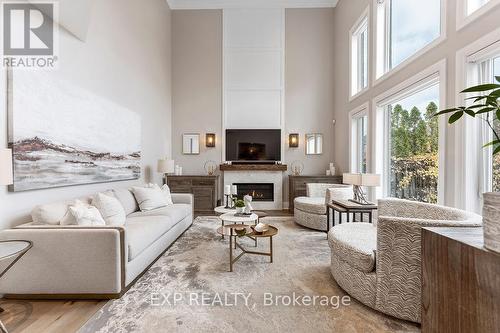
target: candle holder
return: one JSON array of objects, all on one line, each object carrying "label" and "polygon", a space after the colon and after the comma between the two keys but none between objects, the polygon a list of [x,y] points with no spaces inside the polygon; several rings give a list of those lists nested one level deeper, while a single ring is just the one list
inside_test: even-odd
[{"label": "candle holder", "polygon": [[224,208],[229,209],[233,209],[234,207],[233,195],[231,194],[226,194],[224,195],[226,198],[226,204]]}]

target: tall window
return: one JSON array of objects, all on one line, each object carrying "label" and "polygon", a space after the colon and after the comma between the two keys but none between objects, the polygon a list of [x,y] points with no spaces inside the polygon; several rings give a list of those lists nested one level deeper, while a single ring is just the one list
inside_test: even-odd
[{"label": "tall window", "polygon": [[439,84],[436,79],[422,86],[411,89],[411,93],[407,93],[393,99],[385,106],[387,146],[386,177],[387,195],[394,197],[425,202],[436,203],[438,199],[438,163],[439,127],[438,118],[433,116],[439,109]]},{"label": "tall window", "polygon": [[440,37],[443,30],[441,19],[442,15],[441,0],[377,0],[377,78],[394,68]]},{"label": "tall window", "polygon": [[366,173],[367,171],[368,128],[368,117],[366,108],[361,111],[352,111],[351,116],[351,172],[360,173]]},{"label": "tall window", "polygon": [[483,6],[490,1],[488,0],[466,0],[467,11],[467,15],[469,15],[473,13]]},{"label": "tall window", "polygon": [[353,96],[365,89],[368,85],[368,11],[366,11],[351,30],[351,96]]}]

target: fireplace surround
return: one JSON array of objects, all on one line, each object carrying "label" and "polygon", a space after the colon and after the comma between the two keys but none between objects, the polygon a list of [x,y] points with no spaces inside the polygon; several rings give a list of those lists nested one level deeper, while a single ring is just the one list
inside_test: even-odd
[{"label": "fireplace surround", "polygon": [[274,202],[274,183],[232,183],[237,186],[237,195],[238,199],[242,199],[246,195],[252,196],[254,202],[260,201],[269,202]]}]

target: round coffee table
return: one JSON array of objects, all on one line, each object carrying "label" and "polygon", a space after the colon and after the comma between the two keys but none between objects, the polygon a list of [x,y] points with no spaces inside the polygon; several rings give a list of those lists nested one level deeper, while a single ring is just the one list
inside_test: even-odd
[{"label": "round coffee table", "polygon": [[[250,254],[266,256],[270,256],[270,263],[274,262],[273,261],[273,237],[278,234],[278,230],[276,227],[269,225],[269,229],[262,233],[258,233],[254,231],[252,227],[244,224],[236,223],[222,226],[217,229],[218,234],[229,236],[230,241],[229,244],[229,254],[230,272],[234,271],[233,270],[233,264],[241,258],[245,254]],[[237,242],[237,238],[242,236],[246,236],[256,240],[259,238],[269,238],[270,244],[270,251],[268,252],[249,251],[244,248]],[[233,240],[235,249],[238,247],[242,252],[237,256],[233,258]],[[244,228],[246,234],[238,235],[238,232]]]},{"label": "round coffee table", "polygon": [[232,213],[225,213],[218,217],[223,221],[223,226],[225,222],[234,223],[238,223],[242,224],[249,223],[256,223],[258,219],[258,215],[253,213],[247,216],[245,215],[238,215],[234,212],[230,212]]},{"label": "round coffee table", "polygon": [[236,213],[236,208],[227,208],[224,206],[216,206],[218,207],[214,208],[214,212],[218,213],[219,214],[232,213]]}]

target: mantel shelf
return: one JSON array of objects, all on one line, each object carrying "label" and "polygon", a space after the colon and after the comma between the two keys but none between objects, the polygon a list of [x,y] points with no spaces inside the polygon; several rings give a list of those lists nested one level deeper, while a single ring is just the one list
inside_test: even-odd
[{"label": "mantel shelf", "polygon": [[220,166],[220,170],[223,171],[278,171],[282,172],[287,171],[287,165],[281,164],[231,164],[233,165],[225,164],[221,164]]}]

